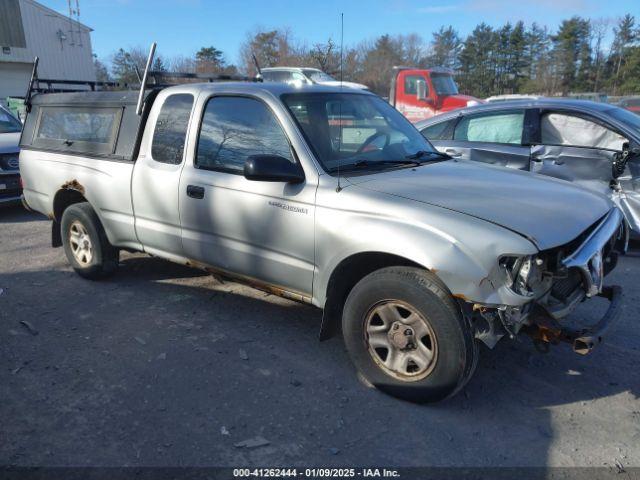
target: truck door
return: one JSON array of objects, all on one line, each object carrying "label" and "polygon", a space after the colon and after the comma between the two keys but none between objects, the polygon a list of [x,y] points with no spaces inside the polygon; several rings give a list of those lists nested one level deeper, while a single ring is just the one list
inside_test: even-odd
[{"label": "truck door", "polygon": [[143,144],[141,145],[139,157],[136,162],[132,179],[132,194],[135,218],[136,233],[146,252],[170,258],[182,255],[182,246],[178,190],[189,124],[194,98],[191,93],[174,93],[170,95],[161,92],[155,102],[161,108],[152,110],[146,125]]},{"label": "truck door", "polygon": [[[296,143],[289,140],[298,134],[282,106],[277,105],[269,106],[264,100],[252,96],[220,95],[199,99],[195,115],[200,123],[200,132],[190,148],[193,154],[183,172],[179,188],[183,245],[187,257],[223,270],[248,277],[305,296],[311,296],[314,265],[314,207],[317,178],[305,172],[306,180],[300,184],[248,180],[243,176],[244,163],[248,156],[259,154],[276,154],[295,162],[299,161],[295,151]],[[298,151],[303,149],[301,141],[297,135]]]},{"label": "truck door", "polygon": [[[433,92],[427,79],[424,72],[408,70],[410,71],[401,71],[397,74],[395,89],[395,108],[401,112],[407,119],[413,123],[429,118],[435,115],[436,111],[434,96],[435,92]],[[418,98],[418,84],[424,82],[426,89],[426,97],[422,99]]]}]

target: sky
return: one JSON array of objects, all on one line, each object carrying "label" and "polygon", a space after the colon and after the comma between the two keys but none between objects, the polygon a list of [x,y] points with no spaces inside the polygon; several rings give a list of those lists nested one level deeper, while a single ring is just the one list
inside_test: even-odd
[{"label": "sky", "polygon": [[[94,29],[92,36],[93,49],[100,59],[108,61],[115,50],[121,47],[147,46],[153,41],[157,41],[159,54],[170,56],[180,55],[191,56],[202,46],[213,46],[223,51],[228,63],[237,63],[239,56],[239,48],[249,32],[259,28],[289,27],[295,38],[309,45],[325,42],[330,37],[339,42],[340,34],[340,14],[344,13],[344,45],[353,45],[386,33],[399,34],[417,33],[427,40],[442,26],[451,25],[464,36],[482,21],[494,26],[523,19],[526,24],[536,22],[554,29],[564,19],[577,15],[589,18],[608,18],[613,21],[628,12],[640,18],[640,0],[367,0],[99,0],[79,0],[81,22]],[[38,0],[43,4],[62,13],[68,14],[68,0]]]}]

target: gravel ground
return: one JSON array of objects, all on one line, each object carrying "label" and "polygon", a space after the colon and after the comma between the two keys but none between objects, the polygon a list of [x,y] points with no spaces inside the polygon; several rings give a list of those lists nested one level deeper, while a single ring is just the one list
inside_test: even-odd
[{"label": "gravel ground", "polygon": [[[81,279],[69,268],[62,250],[50,248],[50,223],[43,217],[15,208],[0,211],[0,465],[77,466],[331,465],[440,466],[640,466],[640,324],[638,320],[640,289],[640,254],[632,254],[622,259],[608,281],[625,287],[625,305],[622,319],[610,333],[606,344],[587,357],[577,356],[564,344],[541,356],[527,338],[501,342],[493,351],[483,348],[478,370],[466,389],[453,399],[437,405],[416,405],[393,399],[360,383],[339,337],[323,343],[316,341],[322,312],[233,283],[221,283],[202,272],[143,255],[122,254],[120,273],[108,281],[92,282]],[[582,305],[573,317],[594,320],[606,305],[599,300]],[[263,446],[235,446],[246,440],[254,440]]]}]

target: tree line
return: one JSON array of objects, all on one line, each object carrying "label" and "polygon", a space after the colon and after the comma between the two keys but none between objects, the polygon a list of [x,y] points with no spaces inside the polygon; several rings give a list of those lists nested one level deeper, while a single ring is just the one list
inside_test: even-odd
[{"label": "tree line", "polygon": [[[342,52],[342,73],[344,80],[366,84],[379,95],[388,95],[392,66],[402,65],[422,68],[443,67],[452,69],[462,92],[479,97],[516,93],[534,93],[546,95],[563,95],[581,92],[600,92],[616,95],[640,94],[640,26],[633,15],[628,14],[618,20],[588,19],[576,16],[563,21],[554,32],[536,23],[528,25],[521,21],[494,27],[482,22],[465,38],[452,26],[442,27],[427,40],[417,34],[393,35],[386,34],[344,48]],[[319,68],[338,78],[340,74],[340,48],[334,39],[309,45],[295,37],[288,28],[275,29],[259,29],[248,33],[240,48],[238,64],[229,64],[223,52],[213,46],[203,47],[192,56],[156,57],[153,68],[157,70],[208,73],[234,73],[255,74],[254,54],[261,66],[303,66]],[[113,80],[129,83],[138,82],[136,66],[140,72],[144,68],[147,52],[143,48],[120,49],[111,56],[109,67],[96,58],[96,68],[99,80]]]}]

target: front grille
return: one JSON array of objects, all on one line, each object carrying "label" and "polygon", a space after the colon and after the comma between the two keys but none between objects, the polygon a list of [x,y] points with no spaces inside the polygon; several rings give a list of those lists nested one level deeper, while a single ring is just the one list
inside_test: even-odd
[{"label": "front grille", "polygon": [[570,296],[575,290],[581,286],[582,282],[581,276],[578,270],[574,268],[570,268],[567,272],[567,277],[559,280],[554,283],[552,287],[551,293],[553,297],[564,300]]},{"label": "front grille", "polygon": [[6,154],[0,154],[0,170],[7,171],[18,171],[19,167],[19,155],[16,151],[16,153]]},{"label": "front grille", "polygon": [[588,237],[602,222],[606,215],[597,220],[596,222],[591,225],[576,238],[561,247],[564,251],[567,254],[571,253],[582,245],[582,244]]},{"label": "front grille", "polygon": [[[620,211],[611,211],[584,231],[576,238],[564,245],[542,252],[547,262],[547,269],[555,278],[550,294],[555,298],[563,301],[575,294],[576,290],[583,289],[588,297],[596,294],[602,284],[603,275],[607,274],[615,267],[617,255],[616,250],[616,244],[622,232],[619,221],[623,220]],[[594,237],[589,238],[593,233]],[[599,261],[603,262],[602,267]]]}]

